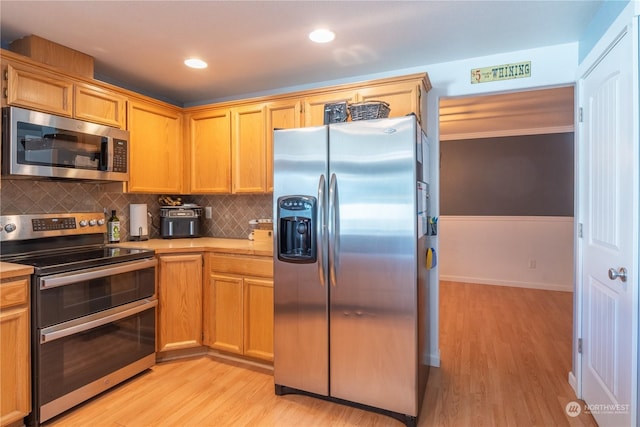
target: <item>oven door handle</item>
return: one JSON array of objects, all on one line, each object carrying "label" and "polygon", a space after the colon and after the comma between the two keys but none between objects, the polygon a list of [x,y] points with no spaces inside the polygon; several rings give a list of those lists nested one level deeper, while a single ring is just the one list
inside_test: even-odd
[{"label": "oven door handle", "polygon": [[146,299],[124,305],[124,306],[91,315],[81,319],[77,319],[47,328],[43,329],[40,334],[40,344],[48,343],[65,337],[92,329],[129,317],[147,310],[158,305],[158,301]]},{"label": "oven door handle", "polygon": [[74,272],[64,273],[41,277],[38,283],[41,290],[57,287],[108,276],[140,270],[157,266],[157,260],[154,258],[141,261],[137,261],[124,263],[111,267],[105,267],[105,266],[82,270],[81,272]]}]

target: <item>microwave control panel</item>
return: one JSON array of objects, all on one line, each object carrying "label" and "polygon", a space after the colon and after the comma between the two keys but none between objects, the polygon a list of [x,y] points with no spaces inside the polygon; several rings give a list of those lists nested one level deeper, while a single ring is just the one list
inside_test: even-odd
[{"label": "microwave control panel", "polygon": [[113,148],[113,172],[120,172],[127,173],[127,141],[123,140],[114,139]]}]

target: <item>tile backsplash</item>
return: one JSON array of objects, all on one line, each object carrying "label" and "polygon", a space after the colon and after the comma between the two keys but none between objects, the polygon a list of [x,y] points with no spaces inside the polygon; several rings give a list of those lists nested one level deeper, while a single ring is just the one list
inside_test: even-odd
[{"label": "tile backsplash", "polygon": [[[2,179],[0,191],[0,215],[51,213],[68,212],[106,212],[107,217],[114,208],[121,222],[122,241],[128,240],[129,230],[129,204],[146,203],[148,210],[154,217],[149,227],[150,238],[158,238],[160,225],[158,195],[148,194],[130,194],[122,192],[122,183],[86,183],[63,181],[42,181]],[[204,207],[211,206],[213,214],[211,219],[202,219],[202,231],[204,236],[228,238],[247,238],[250,232],[249,221],[252,219],[272,217],[272,195],[267,195],[191,195],[182,197],[184,203],[194,203]]]}]

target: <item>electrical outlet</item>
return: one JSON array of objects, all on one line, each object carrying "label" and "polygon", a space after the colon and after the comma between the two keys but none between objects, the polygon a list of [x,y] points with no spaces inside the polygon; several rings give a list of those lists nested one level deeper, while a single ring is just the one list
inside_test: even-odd
[{"label": "electrical outlet", "polygon": [[206,207],[205,208],[205,218],[207,219],[211,219],[212,217],[212,207],[208,206]]},{"label": "electrical outlet", "polygon": [[530,259],[529,262],[529,268],[531,269],[535,269],[536,267],[536,260],[534,259]]}]

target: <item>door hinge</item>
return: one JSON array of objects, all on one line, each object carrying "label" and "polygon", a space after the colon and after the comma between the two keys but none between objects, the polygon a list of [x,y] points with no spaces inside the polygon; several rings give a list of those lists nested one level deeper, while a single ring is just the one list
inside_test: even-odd
[{"label": "door hinge", "polygon": [[579,338],[578,341],[577,352],[580,354],[582,354],[583,349],[582,338]]},{"label": "door hinge", "polygon": [[583,121],[583,108],[581,107],[579,107],[578,114],[578,119],[579,123],[582,123]]},{"label": "door hinge", "polygon": [[578,223],[578,238],[582,238],[583,236],[583,225],[582,223]]}]

